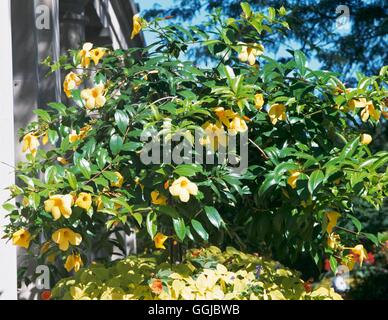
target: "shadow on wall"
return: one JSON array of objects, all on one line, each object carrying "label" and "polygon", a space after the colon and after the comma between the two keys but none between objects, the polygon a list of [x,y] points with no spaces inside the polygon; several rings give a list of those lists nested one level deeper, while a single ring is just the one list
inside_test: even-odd
[{"label": "shadow on wall", "polygon": [[[44,108],[48,102],[55,101],[55,75],[51,75],[47,76],[48,69],[39,64],[41,61],[53,53],[53,44],[52,21],[50,21],[50,29],[46,30],[36,30],[35,25],[35,4],[45,4],[51,7],[53,1],[49,0],[32,1],[18,0],[12,0],[11,5],[12,29],[13,55],[14,102],[15,144],[15,158],[17,163],[26,157],[22,154],[18,133],[19,129],[23,128],[35,118],[33,110],[37,108]],[[23,249],[18,249],[18,264],[19,268],[27,268],[27,273],[32,275],[35,271],[35,266],[30,258]],[[19,299],[36,299],[38,294],[32,285],[27,286],[24,282],[19,291]]]},{"label": "shadow on wall", "polygon": [[[43,107],[48,101],[55,101],[55,75],[46,76],[48,70],[39,65],[40,61],[52,53],[52,29],[35,32],[35,18],[34,1],[16,0],[11,1],[12,27],[13,57],[14,93],[14,105],[15,137],[16,141],[15,146],[16,161],[22,160],[21,147],[18,141],[18,137],[17,133],[19,129],[25,127],[34,117],[32,110],[38,107]],[[40,1],[49,5],[51,0]]]}]

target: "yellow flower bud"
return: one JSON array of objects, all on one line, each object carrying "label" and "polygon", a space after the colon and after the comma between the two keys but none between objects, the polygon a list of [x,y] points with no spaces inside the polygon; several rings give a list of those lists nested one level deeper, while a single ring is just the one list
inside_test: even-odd
[{"label": "yellow flower bud", "polygon": [[133,30],[131,35],[131,39],[133,39],[141,32],[143,25],[143,19],[137,14],[133,16]]},{"label": "yellow flower bud", "polygon": [[263,108],[265,101],[264,103],[264,99],[263,94],[256,94],[255,97],[254,102],[255,100],[255,106],[257,110],[261,110]]},{"label": "yellow flower bud", "polygon": [[68,162],[65,158],[61,157],[57,157],[57,161],[63,165],[65,165],[69,164],[69,160]]},{"label": "yellow flower bud", "polygon": [[360,139],[361,144],[365,145],[369,145],[372,141],[372,136],[368,134],[361,134]]}]

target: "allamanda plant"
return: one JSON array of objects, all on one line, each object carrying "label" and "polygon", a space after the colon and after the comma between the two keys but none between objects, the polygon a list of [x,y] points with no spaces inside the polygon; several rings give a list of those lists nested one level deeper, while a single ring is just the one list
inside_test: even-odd
[{"label": "allamanda plant", "polygon": [[[377,236],[362,233],[362,226],[354,214],[354,199],[363,199],[378,208],[387,194],[387,173],[388,151],[372,153],[368,146],[372,142],[371,129],[388,118],[386,90],[387,68],[383,67],[378,77],[360,75],[357,88],[347,88],[333,72],[309,70],[304,53],[297,50],[287,62],[281,63],[265,55],[265,47],[272,44],[260,41],[262,33],[283,32],[288,27],[284,19],[285,9],[269,9],[268,15],[255,12],[244,2],[240,19],[223,19],[216,12],[210,19],[215,31],[205,33],[200,28],[166,24],[165,19],[148,22],[135,15],[132,37],[136,37],[142,29],[155,33],[159,39],[148,47],[123,50],[96,48],[89,42],[80,50],[72,50],[53,64],[49,58],[45,63],[54,71],[60,68],[67,72],[64,83],[64,91],[68,99],[62,103],[50,103],[46,109],[35,110],[38,119],[19,132],[27,160],[17,165],[16,174],[21,183],[10,187],[11,198],[4,206],[9,212],[10,221],[5,236],[15,244],[26,248],[39,247],[39,258],[49,262],[61,261],[67,271],[78,271],[83,264],[89,264],[91,252],[111,250],[111,244],[121,247],[120,233],[138,231],[146,244],[154,242],[156,249],[167,249],[174,257],[182,255],[177,248],[191,248],[203,243],[232,244],[252,250],[267,248],[279,259],[293,258],[302,252],[310,254],[318,262],[324,252],[328,255],[333,269],[340,263],[353,267],[355,255],[361,263],[366,255],[361,239],[368,239],[378,244]],[[141,156],[149,142],[141,139],[142,133],[152,128],[169,144],[178,133],[189,146],[198,143],[215,155],[235,136],[248,135],[248,154],[248,169],[238,172],[224,163],[176,163],[144,164]],[[209,66],[197,65],[185,56],[191,46],[200,46],[214,57]],[[340,226],[348,221],[355,223],[354,231]],[[203,132],[198,140],[195,131]]]}]

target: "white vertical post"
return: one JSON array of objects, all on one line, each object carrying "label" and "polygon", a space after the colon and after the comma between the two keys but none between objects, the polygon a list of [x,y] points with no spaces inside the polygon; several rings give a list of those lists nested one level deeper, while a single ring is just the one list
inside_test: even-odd
[{"label": "white vertical post", "polygon": [[[2,66],[2,71],[0,75],[0,86],[2,94],[2,100],[0,106],[0,132],[2,149],[0,153],[0,204],[7,200],[9,196],[8,192],[3,189],[14,183],[15,179],[13,169],[3,164],[4,163],[13,166],[15,161],[14,148],[14,126],[13,103],[12,47],[11,32],[11,0],[0,0],[0,28],[1,32],[0,51],[0,59]],[[17,267],[16,248],[0,239],[0,296],[0,300],[13,300],[17,299]],[[2,228],[6,222],[5,216],[6,212],[0,206],[0,238],[3,235]]]}]

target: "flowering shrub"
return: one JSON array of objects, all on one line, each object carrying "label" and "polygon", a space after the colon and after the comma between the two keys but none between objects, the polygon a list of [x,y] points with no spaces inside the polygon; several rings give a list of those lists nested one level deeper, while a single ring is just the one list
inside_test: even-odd
[{"label": "flowering shrub", "polygon": [[[268,14],[252,12],[248,4],[244,3],[241,18],[224,20],[214,13],[210,22],[217,25],[216,33],[206,33],[199,28],[163,24],[164,19],[147,22],[138,16],[134,17],[133,38],[144,28],[158,35],[158,40],[145,48],[122,50],[95,47],[87,42],[81,50],[71,51],[56,62],[46,61],[53,71],[59,68],[67,72],[64,83],[64,91],[68,99],[62,103],[50,103],[45,110],[36,110],[37,119],[20,132],[23,151],[27,153],[26,161],[17,164],[16,173],[21,183],[10,187],[11,197],[17,201],[4,204],[10,219],[5,236],[15,244],[39,253],[39,259],[60,264],[69,272],[89,264],[91,253],[101,251],[111,253],[111,246],[124,247],[119,232],[129,233],[137,231],[148,248],[153,241],[157,249],[170,248],[171,257],[179,246],[186,248],[198,243],[229,244],[245,246],[254,251],[263,243],[277,259],[293,258],[301,252],[308,252],[317,262],[326,250],[333,270],[338,263],[352,264],[354,255],[362,262],[366,253],[359,241],[360,236],[379,243],[375,235],[362,233],[362,226],[353,214],[353,199],[360,198],[378,207],[387,195],[387,174],[388,151],[371,152],[368,145],[374,143],[369,128],[379,125],[379,121],[388,117],[386,91],[387,67],[382,68],[380,75],[368,77],[360,74],[357,88],[346,88],[333,72],[313,71],[306,66],[306,56],[300,51],[294,51],[288,62],[278,62],[265,55],[265,47],[271,43],[261,43],[261,34],[285,30],[284,9],[270,9]],[[157,133],[150,138],[178,148],[178,161],[157,163],[144,161],[143,155],[149,153],[149,141],[141,135],[150,130]],[[201,46],[213,55],[212,66],[199,66],[183,57],[191,46]],[[186,145],[206,147],[207,155],[218,155],[217,162],[192,162],[193,154],[183,152]],[[222,158],[223,150],[234,138],[248,136],[247,141],[236,143],[242,151],[233,157],[236,161],[230,165]],[[357,227],[356,233],[340,226],[350,220]],[[246,273],[246,281],[253,281],[252,274]],[[225,294],[231,294],[235,289],[231,286]]]},{"label": "flowering shrub", "polygon": [[245,254],[230,247],[224,253],[214,246],[206,249],[195,249],[188,252],[184,263],[172,266],[167,263],[159,264],[160,257],[154,256],[147,256],[129,257],[107,268],[100,264],[93,264],[87,269],[82,270],[73,277],[65,279],[59,282],[52,292],[54,299],[79,300],[99,299],[112,300],[132,299],[163,300],[198,300],[202,299],[215,300],[272,300],[295,299],[317,300],[328,299],[342,299],[330,288],[321,287],[306,291],[304,284],[297,273],[285,268],[278,263],[253,255]]}]

